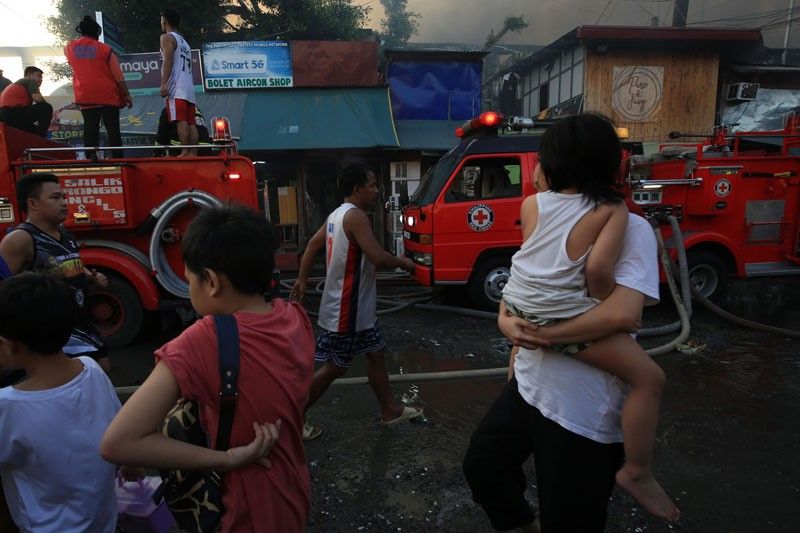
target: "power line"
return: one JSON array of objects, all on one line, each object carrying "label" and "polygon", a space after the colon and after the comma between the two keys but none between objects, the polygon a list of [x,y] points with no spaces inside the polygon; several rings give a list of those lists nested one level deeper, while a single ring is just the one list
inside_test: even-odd
[{"label": "power line", "polygon": [[595,24],[599,24],[603,16],[613,0],[608,0],[608,1],[596,20]]}]

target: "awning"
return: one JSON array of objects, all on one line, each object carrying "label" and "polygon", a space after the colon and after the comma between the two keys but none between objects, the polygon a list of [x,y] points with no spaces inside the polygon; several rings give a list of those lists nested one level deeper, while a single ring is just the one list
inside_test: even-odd
[{"label": "awning", "polygon": [[459,140],[455,134],[455,129],[463,125],[463,121],[425,120],[396,120],[395,124],[400,142],[400,150],[419,150],[446,151],[453,147]]},{"label": "awning", "polygon": [[[243,119],[247,94],[242,92],[228,92],[224,93],[199,93],[195,94],[197,107],[202,113],[208,127],[212,118],[216,116],[224,116],[229,119],[232,133],[235,137],[241,135]],[[160,114],[165,105],[164,99],[155,95],[133,96],[133,108],[122,108],[120,115],[120,127],[122,132],[130,134],[156,134]]]},{"label": "awning", "polygon": [[243,127],[239,147],[241,151],[395,147],[399,145],[392,118],[388,88],[373,88],[302,89],[268,90],[248,93]]}]

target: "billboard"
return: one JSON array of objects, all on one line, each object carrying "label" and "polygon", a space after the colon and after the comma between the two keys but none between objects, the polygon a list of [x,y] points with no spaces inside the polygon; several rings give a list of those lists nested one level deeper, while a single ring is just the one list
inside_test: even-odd
[{"label": "billboard", "polygon": [[244,89],[292,87],[293,83],[291,56],[289,43],[285,41],[238,41],[233,42],[203,43],[203,64],[206,89]]},{"label": "billboard", "polygon": [[102,32],[98,41],[108,44],[116,54],[120,55],[124,53],[123,36],[121,28],[100,11],[95,11],[95,21],[101,26]]},{"label": "billboard", "polygon": [[[159,95],[161,80],[161,53],[156,51],[151,53],[144,53],[128,54],[119,56],[119,62],[131,95]],[[192,50],[192,70],[195,92],[203,92],[203,83],[200,50]]]}]

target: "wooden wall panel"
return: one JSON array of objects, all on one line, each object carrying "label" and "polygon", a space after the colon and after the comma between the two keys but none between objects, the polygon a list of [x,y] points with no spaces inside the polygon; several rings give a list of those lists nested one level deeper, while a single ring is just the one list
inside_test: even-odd
[{"label": "wooden wall panel", "polygon": [[[629,128],[630,141],[667,141],[669,131],[700,132],[710,132],[714,124],[718,82],[719,54],[715,51],[635,51],[611,50],[606,52],[587,51],[586,71],[584,81],[584,110],[597,112],[612,118],[618,126]],[[612,104],[614,67],[629,67],[646,66],[663,67],[663,80],[662,95],[657,109],[645,122],[632,121],[615,111]]]}]

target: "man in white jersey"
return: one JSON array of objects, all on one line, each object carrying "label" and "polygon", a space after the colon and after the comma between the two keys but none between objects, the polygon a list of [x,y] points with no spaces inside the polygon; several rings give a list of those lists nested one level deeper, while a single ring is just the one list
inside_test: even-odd
[{"label": "man in white jersey", "polygon": [[[318,251],[325,247],[326,281],[320,305],[318,324],[322,330],[317,339],[315,360],[324,364],[314,374],[306,410],[318,400],[334,380],[344,375],[356,355],[366,354],[368,380],[380,405],[382,425],[391,425],[420,416],[423,410],[399,404],[394,400],[384,358],[385,343],[377,323],[376,306],[376,268],[400,268],[413,273],[415,266],[410,259],[397,257],[384,250],[376,239],[366,212],[375,207],[379,193],[375,174],[365,164],[352,163],[343,170],[339,178],[339,188],[344,197],[344,203],[330,214],[324,223],[310,240],[302,258],[298,278],[293,287],[290,298],[300,301],[306,291],[307,279]],[[310,440],[320,435],[321,429],[305,424],[304,439]]]},{"label": "man in white jersey", "polygon": [[[161,26],[163,33],[160,38],[160,48],[163,62],[162,67],[162,77],[160,93],[165,99],[168,121],[176,123],[179,140],[182,145],[198,145],[198,132],[195,121],[195,98],[192,65],[191,50],[187,42],[178,31],[180,16],[176,10],[169,8],[163,12],[161,19]],[[196,155],[196,149],[182,149],[181,156]]]},{"label": "man in white jersey", "polygon": [[[538,328],[526,320],[508,315],[501,306],[498,325],[509,341],[521,347],[514,363],[514,374],[473,435],[464,462],[464,472],[476,502],[482,506],[497,530],[518,529],[525,531],[560,532],[565,531],[604,532],[608,500],[615,483],[615,474],[623,462],[622,433],[620,415],[627,385],[613,376],[570,357],[546,348],[546,344],[571,344],[595,341],[620,332],[632,332],[638,328],[643,306],[657,303],[659,297],[658,284],[657,244],[651,227],[643,218],[630,213],[624,245],[615,269],[616,287],[609,297],[585,313],[556,325]],[[526,485],[522,464],[534,454],[539,502],[539,521],[524,496]]]}]

